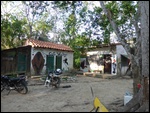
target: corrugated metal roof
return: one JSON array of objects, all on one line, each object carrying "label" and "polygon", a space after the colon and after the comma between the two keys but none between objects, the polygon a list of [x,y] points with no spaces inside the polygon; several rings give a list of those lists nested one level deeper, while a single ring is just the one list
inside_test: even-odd
[{"label": "corrugated metal roof", "polygon": [[30,46],[34,47],[47,48],[60,50],[65,51],[72,51],[73,53],[73,51],[70,47],[63,44],[58,44],[50,42],[37,40],[33,39],[27,39],[25,43],[25,45],[32,45]]}]

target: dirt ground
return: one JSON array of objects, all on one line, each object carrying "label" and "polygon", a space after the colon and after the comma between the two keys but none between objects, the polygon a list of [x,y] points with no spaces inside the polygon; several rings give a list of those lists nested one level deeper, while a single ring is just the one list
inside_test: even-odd
[{"label": "dirt ground", "polygon": [[[51,87],[46,87],[42,84],[43,82],[44,81],[38,82],[40,84],[33,84],[33,81],[28,81],[28,88],[29,92],[27,94],[23,95],[18,93],[14,91],[11,91],[9,95],[6,95],[8,91],[5,91],[1,92],[1,112],[88,112],[92,110],[94,97],[98,97],[100,100],[110,112],[118,111],[117,110],[117,108],[123,106],[125,92],[128,91],[132,93],[133,87],[133,80],[129,78],[124,79],[120,78],[112,79],[106,79],[91,77],[83,76],[79,75],[81,76],[76,76],[74,80],[66,81],[62,81],[60,88],[56,89]],[[69,88],[64,88],[61,86],[65,86],[67,85],[71,85],[71,87]],[[91,86],[95,95],[93,97],[91,91]]]}]

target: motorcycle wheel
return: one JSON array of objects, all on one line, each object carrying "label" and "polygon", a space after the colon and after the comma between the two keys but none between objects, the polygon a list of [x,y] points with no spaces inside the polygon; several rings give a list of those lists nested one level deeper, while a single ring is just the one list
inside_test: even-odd
[{"label": "motorcycle wheel", "polygon": [[16,89],[19,93],[24,94],[26,94],[28,91],[27,85],[26,85],[25,81],[21,81],[21,82],[17,84]]},{"label": "motorcycle wheel", "polygon": [[59,88],[60,84],[60,78],[56,77],[54,78],[55,86],[54,84],[55,88]]}]

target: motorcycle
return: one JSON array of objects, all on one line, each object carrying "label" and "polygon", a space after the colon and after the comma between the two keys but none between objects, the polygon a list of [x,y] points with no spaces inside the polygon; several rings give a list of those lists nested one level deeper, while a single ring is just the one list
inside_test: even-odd
[{"label": "motorcycle", "polygon": [[62,74],[62,70],[61,69],[57,69],[54,71],[50,71],[47,76],[45,80],[44,86],[48,87],[46,86],[50,87],[51,85],[53,87],[54,85],[55,88],[59,88],[61,80],[60,75]]},{"label": "motorcycle", "polygon": [[7,95],[9,94],[11,90],[14,90],[21,94],[26,94],[28,91],[26,79],[25,75],[20,75],[22,76],[16,77],[15,78],[13,77],[14,78],[5,75],[2,75],[1,78],[1,92],[5,90],[8,90],[9,91]]}]

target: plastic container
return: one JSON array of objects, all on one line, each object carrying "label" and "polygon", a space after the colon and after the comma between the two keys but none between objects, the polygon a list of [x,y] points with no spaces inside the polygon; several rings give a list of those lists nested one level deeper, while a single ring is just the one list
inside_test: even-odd
[{"label": "plastic container", "polygon": [[124,105],[126,105],[133,97],[133,95],[131,93],[127,92],[126,93],[124,96]]}]

